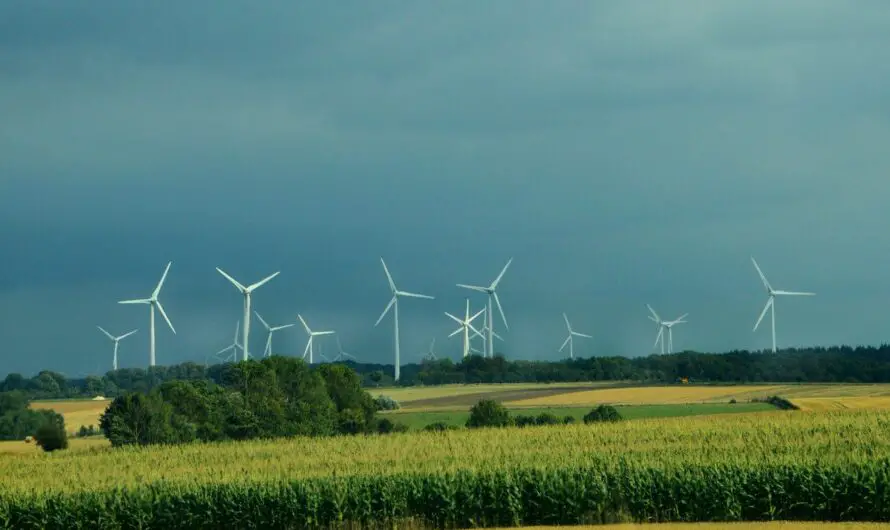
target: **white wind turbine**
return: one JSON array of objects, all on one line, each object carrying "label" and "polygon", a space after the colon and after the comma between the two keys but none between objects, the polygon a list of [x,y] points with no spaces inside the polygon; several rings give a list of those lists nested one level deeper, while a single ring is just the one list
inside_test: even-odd
[{"label": "white wind turbine", "polygon": [[756,331],[760,323],[766,314],[767,310],[771,309],[772,331],[772,351],[775,353],[777,349],[776,344],[775,302],[774,301],[776,296],[815,296],[814,292],[799,292],[779,290],[775,290],[771,286],[755,260],[752,256],[751,259],[763,283],[768,295],[768,299],[752,331]]},{"label": "white wind turbine", "polygon": [[497,305],[498,310],[502,317],[506,329],[509,329],[505,316],[496,291],[498,285],[511,263],[513,258],[510,258],[496,279],[487,287],[476,286],[463,284],[456,284],[460,287],[488,294],[487,319],[487,351],[489,356],[493,358],[493,339],[495,335],[493,328],[493,303]]},{"label": "white wind turbine", "polygon": [[313,339],[317,336],[330,335],[336,333],[332,330],[324,331],[312,331],[308,326],[306,322],[301,315],[297,315],[307,333],[308,337],[306,348],[303,355],[303,359],[305,359],[307,354],[309,355],[309,365],[313,364],[314,360],[313,353]]},{"label": "white wind turbine", "polygon": [[338,350],[338,354],[333,360],[333,362],[337,362],[342,360],[345,358],[349,358],[355,361],[356,359],[354,356],[348,353],[343,350],[340,342],[339,335],[335,335],[335,339],[337,346]]},{"label": "white wind turbine", "polygon": [[173,333],[177,334],[163,307],[158,298],[160,292],[173,261],[169,261],[159,282],[149,298],[145,299],[136,299],[120,301],[119,304],[146,304],[150,306],[150,366],[155,366],[156,357],[155,352],[155,308],[157,307],[161,314]]},{"label": "white wind turbine", "polygon": [[463,344],[462,357],[466,358],[469,354],[471,349],[469,330],[470,332],[471,328],[475,335],[482,336],[480,332],[475,329],[472,325],[472,321],[476,319],[481,314],[485,312],[485,307],[471,317],[470,314],[469,298],[466,298],[466,305],[465,316],[463,320],[459,319],[446,311],[445,314],[460,325],[460,327],[448,336],[449,338],[463,331]]},{"label": "white wind turbine", "polygon": [[[240,321],[236,321],[236,325],[235,330],[233,341],[230,345],[217,352],[214,356],[218,359],[224,362],[233,361],[237,360],[237,351],[243,347],[238,344],[238,337],[240,325]],[[231,355],[224,357],[219,356],[227,352],[232,351]]]},{"label": "white wind turbine", "polygon": [[569,334],[559,350],[561,353],[567,344],[569,346],[569,350],[570,358],[574,360],[573,347],[573,337],[576,336],[587,338],[592,338],[592,336],[587,334],[580,333],[573,330],[569,321],[566,314],[563,313],[564,318],[567,328]]},{"label": "white wind turbine", "polygon": [[242,347],[242,356],[243,360],[247,360],[249,355],[249,344],[250,318],[250,313],[251,301],[250,297],[252,292],[278,275],[280,271],[273,274],[253,284],[246,287],[241,284],[217,266],[216,270],[233,284],[244,296],[244,307]]},{"label": "white wind turbine", "polygon": [[277,326],[272,327],[264,320],[258,312],[254,311],[254,313],[258,318],[261,323],[266,329],[268,334],[263,356],[268,357],[272,355],[272,337],[274,332],[294,326],[296,324],[289,324]]},{"label": "white wind turbine", "polygon": [[665,354],[664,337],[664,330],[668,329],[668,353],[672,353],[673,346],[672,343],[672,327],[677,324],[688,322],[683,319],[689,314],[687,312],[675,320],[669,321],[663,321],[653,309],[647,303],[647,307],[652,314],[648,318],[659,325],[659,330],[653,347],[661,341],[661,353]]},{"label": "white wind turbine", "polygon": [[139,331],[135,329],[131,331],[120,336],[115,337],[108,332],[100,326],[96,327],[111,340],[112,340],[114,344],[113,357],[113,369],[114,371],[118,370],[118,352],[119,342],[123,339]]},{"label": "white wind turbine", "polygon": [[399,320],[398,299],[403,296],[408,297],[426,299],[434,299],[434,297],[426,295],[402,291],[398,290],[386,265],[382,257],[381,260],[392,294],[392,298],[376,322],[375,327],[379,324],[390,309],[394,307],[394,345],[395,350],[394,371],[394,381],[398,381],[400,377],[400,350],[399,327]]},{"label": "white wind turbine", "polygon": [[436,361],[437,357],[434,352],[435,338],[433,338],[430,345],[429,350],[424,354],[420,354],[423,355],[423,360]]}]

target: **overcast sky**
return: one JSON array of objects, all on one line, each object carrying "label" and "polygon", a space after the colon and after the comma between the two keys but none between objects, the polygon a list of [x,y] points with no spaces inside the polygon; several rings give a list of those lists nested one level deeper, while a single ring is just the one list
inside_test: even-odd
[{"label": "overcast sky", "polygon": [[[315,329],[337,329],[346,350],[367,361],[392,362],[392,318],[372,326],[391,296],[379,259],[383,255],[400,289],[434,295],[435,301],[406,299],[401,305],[403,363],[418,359],[435,336],[439,356],[459,357],[460,341],[443,312],[461,313],[466,293],[454,283],[487,284],[513,256],[499,291],[510,328],[494,327],[507,340],[499,347],[509,358],[556,359],[565,334],[562,311],[593,340],[576,340],[577,356],[652,353],[655,327],[647,318],[646,302],[668,319],[689,312],[688,323],[675,328],[675,348],[714,351],[769,348],[769,326],[751,329],[767,297],[749,257],[755,256],[775,288],[816,291],[817,297],[778,300],[779,345],[881,344],[890,324],[890,237],[887,226],[890,185],[890,5],[886,1],[772,0],[637,2],[491,0],[286,2],[66,2],[7,0],[0,4],[0,332],[4,344],[0,373],[52,369],[74,375],[109,370],[112,347],[94,326],[119,334],[139,327],[120,347],[121,367],[148,365],[148,307],[117,305],[120,299],[148,297],[168,260],[174,262],[160,298],[178,333],[158,324],[158,364],[198,361],[230,343],[243,298],[213,267],[249,284],[279,269],[282,274],[254,293],[253,305],[272,324],[292,323],[301,312]],[[306,334],[297,326],[276,335],[275,352],[302,355]],[[260,354],[266,334],[254,318],[251,349]]]}]

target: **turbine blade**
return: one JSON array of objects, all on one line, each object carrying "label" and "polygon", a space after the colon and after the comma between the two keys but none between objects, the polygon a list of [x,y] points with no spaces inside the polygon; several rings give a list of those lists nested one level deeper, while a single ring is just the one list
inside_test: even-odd
[{"label": "turbine blade", "polygon": [[252,291],[260,287],[270,281],[281,273],[278,271],[259,281],[249,286],[246,290]]},{"label": "turbine blade", "polygon": [[176,334],[176,332],[171,322],[163,308],[162,303],[161,305],[160,301],[156,301],[155,303],[161,314],[173,333]]},{"label": "turbine blade", "polygon": [[594,338],[590,335],[572,331],[572,335],[577,336],[588,338]]},{"label": "turbine blade", "polygon": [[489,288],[492,290],[496,289],[497,286],[501,280],[512,262],[513,258],[511,257],[506,264],[500,273],[494,281]]},{"label": "turbine blade", "polygon": [[645,304],[651,313],[654,318],[652,319],[657,323],[661,321],[660,317],[659,316],[649,304]]},{"label": "turbine blade", "polygon": [[463,327],[461,327],[459,328],[448,335],[448,338],[450,338],[459,333],[463,331]]},{"label": "turbine blade", "polygon": [[653,348],[658,345],[658,342],[661,337],[662,337],[663,333],[664,327],[659,327],[659,330],[656,336],[655,343],[654,341]]},{"label": "turbine blade", "polygon": [[686,313],[674,320],[675,323],[683,321],[684,318],[688,316],[688,313]]},{"label": "turbine blade", "polygon": [[215,355],[219,355],[234,348],[234,345],[230,345],[217,352]]},{"label": "turbine blade", "polygon": [[315,336],[327,335],[331,335],[335,333],[335,331],[331,330],[327,330],[329,331],[322,331],[312,332],[312,335]]},{"label": "turbine blade", "polygon": [[485,310],[484,308],[468,319],[468,323],[473,321],[474,320],[479,316],[485,312]]},{"label": "turbine blade", "polygon": [[496,303],[498,310],[502,317],[502,319],[504,323],[505,329],[509,329],[501,304],[498,297],[497,293],[495,292],[496,293],[492,293],[492,295]]},{"label": "turbine blade", "polygon": [[492,336],[498,339],[499,340],[504,341],[504,340],[500,335],[495,332],[492,332]]},{"label": "turbine blade", "polygon": [[751,260],[755,267],[761,279],[764,286],[768,292],[773,291],[769,283],[756,261],[752,255]]},{"label": "turbine blade", "polygon": [[308,326],[306,322],[300,314],[298,314],[298,318],[302,324],[306,332],[311,336],[313,332],[311,330]]},{"label": "turbine blade", "polygon": [[395,294],[381,314],[374,326],[376,327],[382,320],[396,301],[396,296]]},{"label": "turbine blade", "polygon": [[758,327],[768,310],[771,306],[773,302],[773,298],[774,297],[770,296],[754,326],[752,332],[757,330]]},{"label": "turbine blade", "polygon": [[153,290],[152,298],[156,299],[158,296],[161,290],[169,271],[173,261],[169,261],[167,265],[161,278],[154,291]]},{"label": "turbine blade", "polygon": [[242,292],[243,292],[247,289],[236,280],[229,275],[224,271],[218,267],[215,269],[228,280]]},{"label": "turbine blade", "polygon": [[384,269],[389,285],[391,289],[395,294],[396,289],[397,290],[392,277],[382,257],[380,259]]},{"label": "turbine blade", "polygon": [[566,313],[563,313],[563,315],[567,328],[570,333],[572,332],[572,329],[568,318],[567,317]]},{"label": "turbine blade", "polygon": [[98,329],[110,339],[115,341],[115,337],[113,336],[108,332],[100,326],[97,326]]},{"label": "turbine blade", "polygon": [[119,341],[131,335],[136,333],[138,330],[139,329],[135,329],[125,334],[118,337],[117,338],[118,342]]},{"label": "turbine blade", "polygon": [[773,291],[773,294],[778,295],[803,296],[815,296],[817,293],[809,292],[804,292],[784,291]]},{"label": "turbine blade", "polygon": [[310,337],[308,341],[307,342],[306,347],[303,354],[302,359],[305,359],[309,352],[309,351],[311,344],[311,342],[312,338],[310,334]]},{"label": "turbine blade", "polygon": [[426,295],[414,293],[403,291],[396,291],[397,296],[403,296],[415,298],[428,299],[434,299],[434,297]]},{"label": "turbine blade", "polygon": [[276,331],[284,329],[295,326],[295,324],[285,324],[287,325],[283,325],[270,328],[270,331]]},{"label": "turbine blade", "polygon": [[562,352],[565,347],[569,342],[571,338],[571,334],[570,336],[568,336],[562,344],[558,351],[561,352]]},{"label": "turbine blade", "polygon": [[120,301],[117,303],[122,304],[147,304],[151,303],[151,299],[134,299],[132,300],[128,300]]},{"label": "turbine blade", "polygon": [[447,312],[444,314],[456,322],[463,326],[464,322],[453,315]]},{"label": "turbine blade", "polygon": [[482,333],[475,328],[475,327],[468,323],[467,327],[475,334],[470,338],[475,338],[476,336],[483,337]]},{"label": "turbine blade", "polygon": [[269,325],[261,316],[257,311],[254,311],[255,316],[256,316],[263,326],[269,331],[271,331],[271,327]]},{"label": "turbine blade", "polygon": [[488,291],[486,288],[482,287],[463,284],[455,284],[459,287],[484,293],[487,293]]}]

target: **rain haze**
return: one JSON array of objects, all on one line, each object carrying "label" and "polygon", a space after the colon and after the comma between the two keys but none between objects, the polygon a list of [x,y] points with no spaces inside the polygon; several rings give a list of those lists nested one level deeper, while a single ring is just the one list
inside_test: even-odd
[{"label": "rain haze", "polygon": [[[767,297],[749,258],[754,255],[776,289],[815,291],[818,296],[777,301],[778,345],[880,344],[886,338],[890,256],[886,203],[890,194],[890,4],[883,2],[784,1],[560,2],[499,1],[180,2],[165,4],[106,1],[67,3],[28,0],[0,3],[0,333],[4,346],[2,373],[51,369],[74,375],[110,370],[112,345],[96,328],[140,331],[121,343],[121,367],[148,365],[148,308],[116,304],[118,300],[149,297],[168,260],[174,261],[160,298],[178,334],[158,320],[157,364],[199,361],[230,343],[243,298],[214,268],[250,284],[280,269],[281,275],[255,292],[251,303],[272,325],[294,323],[299,312],[316,329],[336,329],[346,350],[367,362],[392,362],[392,319],[373,325],[391,296],[379,259],[384,257],[399,288],[437,297],[400,302],[403,363],[417,362],[435,336],[438,355],[458,359],[461,345],[443,311],[461,314],[466,295],[477,310],[485,299],[454,284],[488,284],[511,257],[515,259],[498,289],[510,330],[497,317],[494,329],[507,340],[497,348],[509,358],[556,360],[565,334],[563,310],[577,330],[595,337],[574,341],[578,356],[649,354],[656,331],[644,304],[670,319],[688,311],[688,323],[674,328],[674,349],[717,352],[770,347],[769,326],[751,329]],[[307,338],[299,325],[276,334],[275,353],[301,355]],[[261,354],[266,332],[254,318],[250,349]]]}]

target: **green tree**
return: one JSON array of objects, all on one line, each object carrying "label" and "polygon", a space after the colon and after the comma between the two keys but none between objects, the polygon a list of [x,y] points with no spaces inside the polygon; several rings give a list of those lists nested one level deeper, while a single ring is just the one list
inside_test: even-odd
[{"label": "green tree", "polygon": [[150,395],[138,393],[128,393],[115,398],[100,418],[100,428],[113,446],[138,444],[143,445],[163,443],[174,443],[178,441],[171,422],[172,418],[172,407],[156,395]]},{"label": "green tree", "polygon": [[470,415],[466,423],[467,428],[494,427],[503,427],[509,425],[510,421],[509,413],[505,407],[497,401],[491,400],[483,399],[471,408]]},{"label": "green tree", "polygon": [[601,404],[584,416],[583,420],[585,424],[600,422],[614,422],[622,419],[620,414],[616,408],[610,405]]},{"label": "green tree", "polygon": [[41,425],[36,431],[34,435],[35,442],[46,452],[50,452],[68,448],[68,443],[67,434],[63,426],[60,426],[57,422],[49,421]]}]

